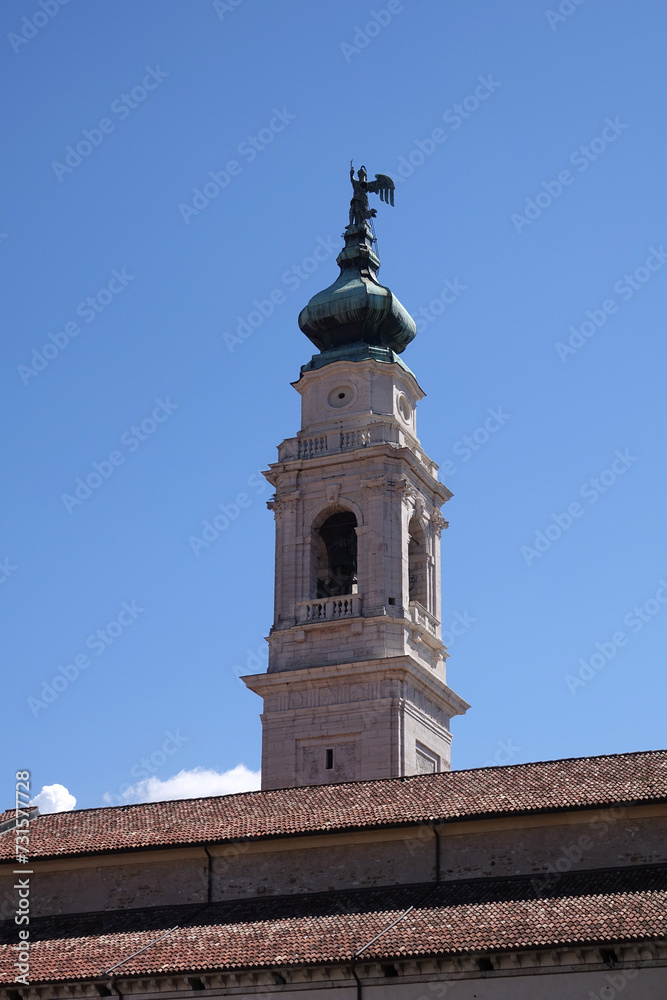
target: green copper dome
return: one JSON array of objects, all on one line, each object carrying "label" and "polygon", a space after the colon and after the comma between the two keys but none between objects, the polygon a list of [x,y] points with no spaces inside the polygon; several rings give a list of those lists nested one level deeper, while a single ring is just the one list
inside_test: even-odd
[{"label": "green copper dome", "polygon": [[331,362],[344,359],[355,360],[372,357],[386,361],[398,361],[396,355],[401,353],[416,335],[416,323],[388,287],[379,283],[377,277],[380,261],[372,249],[373,237],[367,222],[347,226],[344,236],[346,245],[336,259],[341,273],[332,285],[313,296],[299,315],[299,327],[320,351],[304,369],[316,368]]}]

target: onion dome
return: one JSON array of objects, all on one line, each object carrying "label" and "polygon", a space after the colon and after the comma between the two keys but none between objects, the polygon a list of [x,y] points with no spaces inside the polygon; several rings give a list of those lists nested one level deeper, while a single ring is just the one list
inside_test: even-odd
[{"label": "onion dome", "polygon": [[367,222],[347,226],[344,234],[345,246],[336,259],[341,273],[334,283],[312,297],[299,316],[298,322],[302,331],[320,351],[302,371],[310,370],[338,360],[362,360],[368,358],[390,362],[399,361],[396,355],[401,354],[416,335],[416,323],[390,289],[379,283],[377,277],[380,261],[372,246],[374,238]]}]

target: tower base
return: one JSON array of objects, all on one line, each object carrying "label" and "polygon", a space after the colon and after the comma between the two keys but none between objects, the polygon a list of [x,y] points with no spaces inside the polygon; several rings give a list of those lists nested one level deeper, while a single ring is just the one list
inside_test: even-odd
[{"label": "tower base", "polygon": [[246,676],[241,679],[264,700],[262,751],[262,789],[395,777],[425,772],[449,770],[451,738],[449,727],[451,716],[463,714],[470,706],[409,655],[343,664],[336,664]]}]

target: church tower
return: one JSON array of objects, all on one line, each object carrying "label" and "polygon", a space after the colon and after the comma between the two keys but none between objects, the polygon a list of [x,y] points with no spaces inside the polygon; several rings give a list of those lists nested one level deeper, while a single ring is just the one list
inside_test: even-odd
[{"label": "church tower", "polygon": [[344,246],[337,259],[341,273],[333,285],[315,295],[299,315],[299,327],[320,351],[303,368],[294,386],[301,396],[301,429],[278,446],[278,459],[265,474],[276,493],[269,505],[276,521],[275,604],[267,673],[243,677],[247,686],[263,698],[262,789],[390,777],[450,769],[450,719],[470,707],[446,685],[446,649],[441,640],[440,539],[446,523],[439,509],[453,495],[437,478],[437,465],[424,454],[417,436],[416,407],[424,395],[414,375],[399,357],[416,333],[416,324],[392,292],[378,282],[379,257],[374,252],[367,193],[374,192],[393,204],[393,182],[383,174],[370,184],[362,167],[356,180],[351,172],[354,192]]}]

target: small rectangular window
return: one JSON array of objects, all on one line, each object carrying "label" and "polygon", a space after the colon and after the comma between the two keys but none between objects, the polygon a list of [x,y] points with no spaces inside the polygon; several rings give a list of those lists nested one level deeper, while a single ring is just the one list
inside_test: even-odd
[{"label": "small rectangular window", "polygon": [[391,605],[395,605],[396,603],[396,602],[395,598],[391,597],[389,597],[388,600],[388,604]]},{"label": "small rectangular window", "polygon": [[333,769],[333,748],[328,748],[325,752],[326,759],[325,764],[325,769],[329,770]]}]

